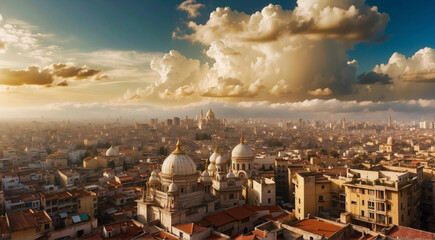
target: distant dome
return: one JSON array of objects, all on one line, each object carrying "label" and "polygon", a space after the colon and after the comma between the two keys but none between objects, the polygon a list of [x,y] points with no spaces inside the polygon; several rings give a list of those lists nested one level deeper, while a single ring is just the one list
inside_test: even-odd
[{"label": "distant dome", "polygon": [[112,146],[107,150],[105,155],[108,157],[120,156],[119,155],[119,151]]},{"label": "distant dome", "polygon": [[226,176],[228,179],[235,178],[235,176],[233,172],[229,172]]},{"label": "distant dome", "polygon": [[254,158],[254,154],[250,147],[244,142],[244,135],[243,137],[242,135],[240,144],[238,144],[232,151],[232,155],[231,153],[232,158]]},{"label": "distant dome", "polygon": [[173,182],[169,185],[168,190],[169,193],[174,193],[178,191],[178,188],[174,182]]},{"label": "distant dome", "polygon": [[206,114],[206,118],[209,119],[214,119],[215,117],[215,116],[212,110],[210,108]]},{"label": "distant dome", "polygon": [[191,158],[184,153],[181,149],[181,145],[180,141],[178,141],[176,150],[171,153],[163,162],[161,172],[164,174],[168,175],[183,176],[196,174],[196,165]]}]

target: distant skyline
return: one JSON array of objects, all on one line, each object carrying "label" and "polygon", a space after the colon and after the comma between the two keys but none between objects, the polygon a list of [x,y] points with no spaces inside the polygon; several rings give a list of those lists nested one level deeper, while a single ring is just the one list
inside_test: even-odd
[{"label": "distant skyline", "polygon": [[50,0],[22,1],[5,0],[0,2],[0,104],[1,118],[101,118],[124,116],[129,118],[178,116],[182,117],[200,109],[214,108],[227,117],[277,118],[318,117],[326,114],[359,116],[363,118],[381,120],[391,112],[399,119],[432,120],[435,113],[435,28],[432,17],[435,5],[422,0],[414,1],[373,0],[367,1],[352,0],[346,1],[319,0],[279,1],[194,1],[83,1]]}]

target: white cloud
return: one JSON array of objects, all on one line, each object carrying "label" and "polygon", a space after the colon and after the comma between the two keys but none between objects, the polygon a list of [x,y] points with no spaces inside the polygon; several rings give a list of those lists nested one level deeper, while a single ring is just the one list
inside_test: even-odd
[{"label": "white cloud", "polygon": [[188,13],[188,17],[190,18],[194,18],[201,14],[199,13],[198,9],[202,7],[205,7],[204,4],[196,3],[196,0],[187,0],[178,5],[177,9],[184,11],[185,11]]},{"label": "white cloud", "polygon": [[314,96],[328,96],[332,94],[332,92],[329,88],[325,88],[323,89],[319,88],[317,89],[312,91],[308,91],[308,94]]}]

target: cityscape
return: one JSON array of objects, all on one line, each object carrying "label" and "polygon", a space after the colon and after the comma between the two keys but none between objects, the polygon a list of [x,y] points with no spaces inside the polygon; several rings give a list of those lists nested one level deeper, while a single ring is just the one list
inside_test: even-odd
[{"label": "cityscape", "polygon": [[435,61],[433,13],[435,5],[419,0],[414,2],[362,0],[292,0],[246,1],[239,0],[115,1],[61,1],[45,0],[23,1],[3,0],[0,6],[0,239],[21,240],[115,239],[174,240],[354,240],[435,239]]}]

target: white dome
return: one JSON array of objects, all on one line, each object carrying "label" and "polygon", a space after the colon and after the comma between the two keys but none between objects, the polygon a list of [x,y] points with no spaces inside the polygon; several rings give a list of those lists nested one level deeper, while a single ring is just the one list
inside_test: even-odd
[{"label": "white dome", "polygon": [[153,172],[152,170],[151,177],[149,179],[150,182],[157,182],[159,181],[159,177],[157,172],[154,170]]},{"label": "white dome", "polygon": [[226,163],[226,161],[225,157],[224,157],[221,155],[219,155],[216,159],[216,164],[223,165],[227,164]]},{"label": "white dome", "polygon": [[216,159],[219,155],[220,154],[216,152],[212,152],[214,153],[210,156],[209,160],[211,163],[215,163]]},{"label": "white dome", "polygon": [[179,141],[177,144],[177,149],[170,154],[163,162],[161,171],[163,174],[170,175],[181,176],[192,175],[197,173],[196,169],[196,165],[191,158],[184,153],[181,149],[180,150],[181,145]]},{"label": "white dome", "polygon": [[387,139],[387,144],[388,144],[392,145],[394,140],[393,139],[391,136]]},{"label": "white dome", "polygon": [[210,175],[208,171],[203,171],[203,174],[202,172],[201,177],[202,181],[207,182],[211,181]]},{"label": "white dome", "polygon": [[171,193],[177,192],[178,190],[178,189],[175,183],[173,182],[169,185],[168,190],[168,192]]},{"label": "white dome", "polygon": [[208,165],[208,171],[213,172],[217,171],[216,170],[216,165],[213,163],[212,163]]},{"label": "white dome", "polygon": [[112,145],[106,152],[106,156],[108,157],[119,156],[119,153],[117,149],[115,149]]},{"label": "white dome", "polygon": [[253,152],[247,144],[241,143],[240,142],[232,151],[232,157],[235,158],[254,158],[254,154]]},{"label": "white dome", "polygon": [[235,176],[233,172],[229,172],[226,176],[228,179],[235,178]]}]

